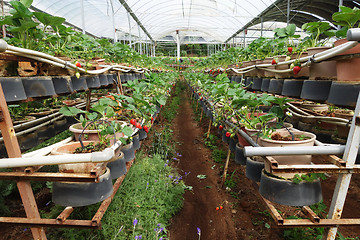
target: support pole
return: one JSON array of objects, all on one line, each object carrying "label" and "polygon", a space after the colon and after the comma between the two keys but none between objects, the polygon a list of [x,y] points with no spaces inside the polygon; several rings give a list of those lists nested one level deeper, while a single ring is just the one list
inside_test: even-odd
[{"label": "support pole", "polygon": [[[2,14],[3,18],[5,16],[4,9],[4,2],[5,1],[1,0],[1,4]],[[2,28],[3,38],[7,37],[6,36],[6,29],[5,25],[2,25]]]},{"label": "support pole", "polygon": [[139,53],[142,54],[143,54],[142,47],[142,42],[141,37],[140,26],[138,25],[139,39]]},{"label": "support pole", "polygon": [[110,0],[111,7],[112,13],[112,24],[114,32],[114,38],[113,40],[115,44],[117,41],[116,29],[115,24],[115,15],[113,5],[113,0]]},{"label": "support pole", "polygon": [[259,18],[261,19],[261,30],[260,34],[262,35],[260,35],[262,38],[263,34],[263,17]]},{"label": "support pole", "polygon": [[130,16],[128,12],[127,14],[128,19],[129,31],[129,45],[131,49],[132,47],[132,42],[131,29]]},{"label": "support pole", "polygon": [[180,57],[180,43],[179,30],[176,30],[176,34],[177,48],[177,63],[179,63]]},{"label": "support pole", "polygon": [[229,148],[228,151],[225,165],[224,170],[223,176],[222,179],[222,186],[224,185],[226,178],[228,167],[230,157],[231,151]]},{"label": "support pole", "polygon": [[[4,138],[4,142],[6,149],[9,158],[15,158],[22,157],[20,148],[15,133],[11,119],[3,92],[1,84],[0,85],[0,129]],[[17,181],[17,185],[22,201],[26,214],[27,218],[34,219],[40,219],[40,215],[37,206],[30,183],[29,181]],[[44,230],[41,226],[37,228],[31,228],[32,234],[34,239],[39,240],[47,240],[46,235]]]},{"label": "support pole", "polygon": [[208,128],[207,137],[205,138],[209,138],[211,128],[212,122],[212,120],[210,119]]},{"label": "support pole", "polygon": [[287,3],[287,25],[289,25],[290,19],[290,0],[288,0]]},{"label": "support pole", "polygon": [[84,0],[80,0],[81,7],[81,11],[82,27],[82,32],[84,35],[86,31],[85,30],[85,19],[84,4]]},{"label": "support pole", "polygon": [[[346,163],[346,167],[353,167],[355,163],[358,152],[360,140],[360,127],[359,123],[360,115],[360,94],[358,98],[354,115],[352,120],[352,124],[348,136],[344,154],[343,159]],[[345,174],[339,174],[337,182],[335,188],[334,193],[328,215],[328,219],[340,219],[341,217],[346,198],[352,175],[352,173]],[[324,234],[323,239],[330,240],[335,240],[337,232],[337,227],[332,227]]]}]

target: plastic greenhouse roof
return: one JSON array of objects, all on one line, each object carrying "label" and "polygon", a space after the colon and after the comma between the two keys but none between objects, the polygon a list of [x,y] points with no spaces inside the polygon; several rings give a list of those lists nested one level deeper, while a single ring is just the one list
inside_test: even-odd
[{"label": "plastic greenhouse roof", "polygon": [[[228,42],[235,37],[239,37],[242,31],[261,22],[287,22],[287,14],[288,0],[33,0],[32,8],[36,11],[43,11],[53,15],[64,17],[69,24],[79,28],[84,28],[87,33],[100,37],[113,38],[120,40],[128,39],[145,41],[150,39],[156,41],[174,41],[176,37],[176,30],[178,30],[182,43],[221,43]],[[330,20],[332,13],[338,11],[339,0],[290,0],[289,21],[300,27],[304,23],[309,21]],[[344,0],[344,5],[351,7],[360,5],[357,1]],[[116,28],[116,36],[114,33]]]}]

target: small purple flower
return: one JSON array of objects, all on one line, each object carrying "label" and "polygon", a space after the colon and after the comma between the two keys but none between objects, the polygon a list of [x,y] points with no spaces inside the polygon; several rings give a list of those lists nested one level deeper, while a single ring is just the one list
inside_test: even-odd
[{"label": "small purple flower", "polygon": [[174,177],[171,175],[169,175],[169,178],[172,179]]},{"label": "small purple flower", "polygon": [[24,230],[24,232],[28,230],[26,227]]},{"label": "small purple flower", "polygon": [[44,205],[48,206],[51,202],[52,201],[49,201]]},{"label": "small purple flower", "polygon": [[159,240],[163,240],[162,236],[161,238],[160,236]]},{"label": "small purple flower", "polygon": [[173,159],[174,160],[178,160],[175,156]]},{"label": "small purple flower", "polygon": [[133,222],[133,226],[135,227],[137,225],[138,221],[136,218],[135,218]]},{"label": "small purple flower", "polygon": [[162,225],[160,223],[156,225],[159,227]]},{"label": "small purple flower", "polygon": [[201,230],[198,226],[197,228],[197,233],[200,237],[201,233]]},{"label": "small purple flower", "polygon": [[164,167],[167,167],[168,165],[169,164],[165,163]]}]

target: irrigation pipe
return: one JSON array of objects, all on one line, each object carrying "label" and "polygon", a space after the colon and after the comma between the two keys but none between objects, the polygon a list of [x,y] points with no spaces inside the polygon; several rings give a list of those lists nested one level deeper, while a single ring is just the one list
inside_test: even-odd
[{"label": "irrigation pipe", "polygon": [[0,164],[0,168],[6,168],[25,167],[34,166],[53,165],[75,163],[86,163],[91,162],[95,163],[106,162],[113,160],[116,155],[115,150],[121,146],[121,142],[117,141],[116,143],[109,148],[107,148],[101,152],[86,153],[80,154],[69,154],[59,155],[39,156],[35,156],[23,158],[7,158],[1,159]]},{"label": "irrigation pipe", "polygon": [[291,147],[259,147],[245,146],[244,149],[244,156],[248,157],[257,156],[273,156],[296,155],[339,155],[344,153],[345,149],[345,145],[340,145],[338,146],[313,146]]}]

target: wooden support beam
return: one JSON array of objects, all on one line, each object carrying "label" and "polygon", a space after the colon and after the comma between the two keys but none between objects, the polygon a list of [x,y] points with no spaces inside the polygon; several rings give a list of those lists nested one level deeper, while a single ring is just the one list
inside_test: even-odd
[{"label": "wooden support beam", "polygon": [[56,219],[56,221],[60,224],[64,222],[69,217],[72,212],[73,212],[74,208],[69,206],[70,207],[66,207],[63,211]]},{"label": "wooden support beam", "polygon": [[[63,227],[78,228],[85,228],[90,229],[88,228],[96,229],[100,227],[98,226],[93,226],[91,220],[76,220],[68,219],[60,224],[56,219],[34,219],[28,218],[6,217],[0,217],[0,223],[3,225],[12,225],[29,226],[33,228],[37,228],[48,227],[60,227],[65,228]],[[41,238],[33,238],[36,239],[43,239]]]},{"label": "wooden support beam", "polygon": [[319,223],[320,221],[320,217],[315,213],[313,211],[310,207],[306,206],[305,205],[302,209],[305,213],[310,219],[313,223]]},{"label": "wooden support beam", "polygon": [[205,138],[209,138],[211,128],[212,122],[212,120],[210,119],[207,133],[207,137]]},{"label": "wooden support beam", "polygon": [[57,173],[35,172],[31,173],[19,172],[0,172],[0,180],[13,180],[17,181],[21,180],[34,181],[48,181],[52,182],[57,181],[80,182],[97,182],[98,180],[99,175],[95,175],[76,173]]},{"label": "wooden support beam", "polygon": [[[8,108],[2,88],[0,83],[0,114],[1,112],[0,130],[1,130],[5,145],[9,158],[17,158],[21,157],[21,151],[16,137],[11,118],[9,113]],[[27,217],[32,220],[39,220],[40,216],[31,186],[29,181],[17,181],[17,185]],[[39,240],[47,240],[46,235],[44,229],[41,227],[31,228],[32,234],[34,239]]]}]

